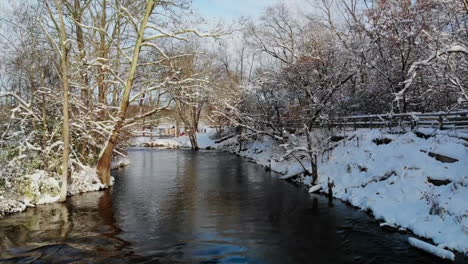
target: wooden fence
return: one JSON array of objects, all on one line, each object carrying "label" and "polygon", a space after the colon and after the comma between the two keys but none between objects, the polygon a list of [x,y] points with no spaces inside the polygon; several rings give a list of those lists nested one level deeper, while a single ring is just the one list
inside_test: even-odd
[{"label": "wooden fence", "polygon": [[[459,110],[461,111],[447,112],[417,113],[387,114],[361,115],[336,117],[327,121],[319,121],[314,124],[315,128],[352,128],[356,129],[361,128],[393,128],[404,127],[413,129],[416,128],[429,128],[445,130],[466,130],[468,133],[468,110]],[[170,137],[175,136],[175,128],[158,128],[158,129],[147,131],[136,131],[132,132],[132,136],[154,137]],[[304,120],[289,120],[282,123],[280,127],[287,129],[300,130],[304,127]]]},{"label": "wooden fence", "polygon": [[[312,127],[319,128],[385,128],[408,127],[412,129],[417,128],[431,128],[445,130],[451,129],[462,130],[468,130],[468,110],[461,110],[463,111],[447,112],[417,113],[387,114],[359,115],[335,117],[329,120],[321,120],[314,123]],[[302,129],[304,125],[304,120],[288,120],[281,125],[284,127],[290,129]]]},{"label": "wooden fence", "polygon": [[329,121],[328,124],[322,124],[322,126],[341,127],[366,128],[403,127],[420,128],[449,129],[461,129],[468,130],[468,110],[464,111],[450,112],[417,113],[391,114],[363,115],[339,117]]},{"label": "wooden fence", "polygon": [[137,137],[175,137],[176,135],[176,129],[174,128],[151,128],[147,130],[134,131],[132,132],[132,136]]}]

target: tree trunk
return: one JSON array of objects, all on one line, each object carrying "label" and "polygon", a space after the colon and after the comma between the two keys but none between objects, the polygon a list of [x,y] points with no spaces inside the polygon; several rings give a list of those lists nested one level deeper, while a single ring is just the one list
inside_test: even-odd
[{"label": "tree trunk", "polygon": [[110,178],[111,180],[110,170],[114,148],[122,129],[125,124],[125,120],[130,98],[130,94],[133,86],[138,65],[139,57],[144,40],[144,33],[150,16],[156,5],[156,0],[148,0],[146,6],[145,13],[138,32],[138,37],[136,41],[131,66],[127,79],[118,115],[118,119],[108,140],[100,154],[97,166],[97,171],[104,185],[110,185]]},{"label": "tree trunk", "polygon": [[[100,25],[102,30],[99,31],[100,39],[99,47],[100,53],[100,57],[106,61],[108,55],[106,39],[106,34],[104,30],[106,30],[107,16],[106,10],[107,4],[107,0],[103,0],[102,5],[102,11]],[[105,83],[106,75],[106,71],[103,67],[99,67],[98,72],[98,80],[97,78],[98,85],[98,95],[99,103],[104,104],[102,105],[107,105],[107,84]],[[103,113],[103,116],[106,116],[106,113]],[[105,61],[101,62],[104,63],[108,63]]]},{"label": "tree trunk", "polygon": [[[74,9],[72,13],[75,21],[76,29],[77,47],[78,45],[79,57],[82,64],[86,57],[86,53],[83,34],[83,30],[81,25],[83,12],[82,8],[80,4],[80,0],[74,0]],[[79,65],[81,66],[80,73],[83,82],[83,86],[81,89],[81,96],[85,106],[89,106],[89,79],[87,71],[84,65]]]},{"label": "tree trunk", "polygon": [[317,157],[313,152],[312,140],[310,136],[310,132],[309,128],[305,125],[304,124],[307,141],[307,147],[310,163],[311,167],[312,183],[314,185],[318,184],[317,183],[318,178],[317,161]]},{"label": "tree trunk", "polygon": [[197,134],[196,130],[193,129],[195,128],[192,128],[189,133],[189,137],[191,144],[193,150],[199,150],[200,148],[199,149],[197,138]]},{"label": "tree trunk", "polygon": [[175,132],[175,136],[177,139],[180,135],[180,126],[178,118],[176,118],[176,125]]},{"label": "tree trunk", "polygon": [[60,62],[61,70],[61,75],[63,86],[63,130],[62,132],[64,145],[63,148],[63,157],[61,183],[60,195],[59,202],[65,202],[67,195],[67,191],[69,164],[70,142],[70,135],[69,112],[69,95],[70,91],[69,82],[69,46],[68,39],[66,33],[66,28],[63,15],[62,7],[63,3],[62,0],[56,0],[57,9],[59,13],[59,28],[58,28],[60,39],[60,46],[61,58]]},{"label": "tree trunk", "polygon": [[113,155],[114,148],[121,130],[123,126],[123,120],[119,120],[115,126],[111,136],[102,151],[99,158],[97,168],[97,172],[100,177],[102,184],[109,186],[111,183],[111,177],[110,172]]}]

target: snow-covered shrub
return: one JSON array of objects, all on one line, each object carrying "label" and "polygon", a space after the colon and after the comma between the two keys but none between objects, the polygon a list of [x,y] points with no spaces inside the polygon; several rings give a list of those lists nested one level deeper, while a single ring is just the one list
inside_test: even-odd
[{"label": "snow-covered shrub", "polygon": [[441,217],[445,217],[444,216],[447,212],[445,208],[441,206],[438,196],[432,193],[426,192],[425,194],[424,192],[423,199],[425,199],[426,200],[429,206],[429,214],[432,215],[436,215]]},{"label": "snow-covered shrub", "polygon": [[26,175],[21,177],[15,182],[15,186],[17,186],[17,193],[19,200],[24,202],[26,204],[39,204],[52,202],[57,201],[59,197],[60,187],[59,182],[55,178],[50,176],[46,171],[38,170],[33,173],[34,174]]},{"label": "snow-covered shrub", "polygon": [[0,195],[0,216],[7,214],[19,212],[25,210],[26,206],[26,204],[22,202],[15,199],[8,198],[2,195]]},{"label": "snow-covered shrub", "polygon": [[89,167],[83,167],[80,171],[72,173],[68,188],[68,195],[74,195],[80,193],[92,191],[97,191],[106,188],[101,182],[96,170],[96,169]]}]

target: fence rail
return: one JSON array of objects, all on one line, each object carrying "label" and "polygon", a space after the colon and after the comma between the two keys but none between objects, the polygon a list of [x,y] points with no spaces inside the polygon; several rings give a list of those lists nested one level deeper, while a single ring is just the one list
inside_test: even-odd
[{"label": "fence rail", "polygon": [[[468,133],[468,110],[460,110],[462,111],[446,112],[418,113],[384,114],[361,115],[336,117],[326,121],[321,120],[314,123],[312,127],[319,128],[387,128],[410,127],[411,129],[418,128],[429,128],[445,130],[453,129],[458,130],[466,130]],[[170,137],[175,136],[175,128],[168,128],[166,129],[158,129],[155,131],[133,131],[131,136],[150,137]],[[304,126],[304,120],[288,120],[279,125],[273,121],[269,121],[278,127],[283,127],[284,129],[301,130]]]},{"label": "fence rail", "polygon": [[[335,117],[327,121],[321,120],[314,123],[312,127],[321,128],[375,128],[410,127],[413,129],[418,128],[451,129],[459,129],[468,130],[468,110],[461,110],[463,111],[449,112],[417,113],[387,114],[358,115],[354,116],[347,116]],[[286,128],[301,129],[304,125],[304,120],[290,120],[283,123],[282,126]]]},{"label": "fence rail", "polygon": [[349,116],[338,117],[328,122],[328,124],[322,124],[322,125],[335,127],[338,126],[342,126],[358,128],[396,127],[401,126],[415,128],[419,127],[443,129],[468,129],[468,110],[464,111],[448,112],[418,113],[388,114]]}]

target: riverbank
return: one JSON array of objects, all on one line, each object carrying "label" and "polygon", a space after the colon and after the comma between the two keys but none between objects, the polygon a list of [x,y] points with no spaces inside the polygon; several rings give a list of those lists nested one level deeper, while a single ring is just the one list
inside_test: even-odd
[{"label": "riverbank", "polygon": [[[372,213],[378,219],[382,221],[382,226],[389,227],[402,231],[409,230],[418,236],[430,239],[439,247],[468,253],[468,204],[465,200],[468,196],[468,143],[451,132],[422,130],[416,132],[396,133],[390,131],[361,129],[362,130],[342,132],[338,137],[329,138],[323,153],[318,159],[318,184],[323,192],[328,193],[329,186],[333,186],[332,191],[333,196],[349,203],[354,206]],[[238,137],[230,138],[218,144],[213,140],[208,140],[208,135],[203,135],[204,139],[203,146],[231,152],[250,159],[257,163],[282,174],[284,179],[291,179],[311,187],[312,177],[303,175],[304,167],[310,171],[310,166],[305,155],[287,155],[291,149],[298,149],[306,144],[304,139],[291,137],[289,144],[279,144],[269,137],[260,137],[255,140],[245,141],[240,146]],[[175,139],[162,139],[146,144],[160,147],[175,148],[189,147],[189,140],[182,137]],[[320,136],[315,141],[324,140]]]},{"label": "riverbank", "polygon": [[[322,142],[323,154],[318,157],[318,186],[327,194],[331,185],[333,196],[371,213],[382,222],[382,226],[389,227],[402,231],[408,230],[421,237],[430,239],[440,247],[468,253],[468,204],[465,199],[468,195],[468,151],[467,142],[453,134],[441,131],[424,131],[401,133],[394,133],[390,131],[361,129],[363,130],[342,132],[332,137],[326,134],[316,137],[315,143]],[[240,155],[283,175],[283,179],[293,180],[311,187],[311,177],[303,174],[304,168],[311,170],[306,154],[288,155],[293,150],[299,150],[305,146],[305,139],[291,135],[288,144],[279,144],[268,136],[262,136],[240,142],[238,137],[227,138],[218,144],[213,136],[214,130],[204,134],[199,134],[200,148],[217,149]],[[39,171],[22,179],[24,191],[12,196],[4,193],[0,194],[0,211],[4,213],[18,212],[36,204],[48,203],[57,201],[59,183],[56,178]],[[99,190],[103,188],[93,168],[87,168],[73,175],[69,189],[70,195],[83,192]],[[130,144],[137,146],[147,146],[171,148],[190,148],[190,140],[186,137],[151,140],[143,138],[134,138]],[[117,165],[128,164],[126,160],[115,164]]]},{"label": "riverbank", "polygon": [[[407,241],[407,235],[382,229],[371,216],[338,200],[330,201],[327,197],[305,192],[303,187],[280,180],[278,173],[270,172],[244,158],[222,151],[202,151],[131,148],[127,154],[133,165],[113,172],[117,180],[112,189],[69,197],[66,203],[57,203],[29,208],[23,213],[11,215],[0,220],[0,263],[28,263],[32,258],[38,263],[265,263],[273,264],[309,263],[311,259],[318,263],[414,263],[439,264],[440,260],[412,247]],[[456,264],[466,263],[465,257],[457,255]]]},{"label": "riverbank", "polygon": [[[29,207],[34,207],[43,204],[54,203],[58,201],[60,197],[60,184],[58,175],[52,175],[45,171],[36,169],[33,173],[12,178],[10,177],[0,177],[1,182],[0,187],[0,217],[5,215],[24,211]],[[107,188],[100,180],[95,169],[90,167],[84,166],[81,170],[72,172],[69,180],[67,192],[69,196],[87,192],[91,192],[101,190]]]}]

